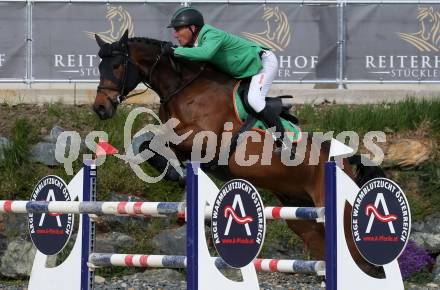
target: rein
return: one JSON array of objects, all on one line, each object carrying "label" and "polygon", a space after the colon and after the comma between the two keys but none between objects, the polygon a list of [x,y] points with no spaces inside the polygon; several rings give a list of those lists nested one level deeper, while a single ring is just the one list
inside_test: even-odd
[{"label": "rein", "polygon": [[[98,90],[105,89],[118,92],[118,95],[114,101],[109,96],[108,98],[115,108],[120,104],[127,99],[135,96],[140,95],[146,92],[150,89],[153,89],[151,85],[153,72],[160,61],[160,60],[163,55],[163,52],[157,55],[149,73],[148,74],[148,83],[144,79],[142,82],[147,88],[141,92],[135,93],[128,95],[124,93],[126,86],[127,79],[128,75],[128,63],[132,64],[145,75],[147,75],[146,70],[138,63],[131,58],[130,59],[128,48],[126,45],[123,45],[123,51],[118,53],[113,53],[112,51],[112,56],[120,55],[122,56],[123,74],[121,79],[117,80],[118,84],[117,88],[114,87],[98,85]],[[164,97],[160,97],[160,103],[166,105],[172,98],[172,97],[180,92],[194,81],[201,75],[205,68],[205,64],[203,64],[197,74],[193,77],[187,82],[181,86],[177,88],[169,94]],[[169,56],[173,70],[180,75],[180,69],[176,67],[176,65],[170,56]]]},{"label": "rein", "polygon": [[165,105],[170,101],[172,97],[180,92],[188,86],[194,81],[201,75],[205,68],[205,64],[203,64],[200,68],[196,75],[183,85],[184,86],[179,87],[172,92],[166,96],[160,99],[161,104]]}]

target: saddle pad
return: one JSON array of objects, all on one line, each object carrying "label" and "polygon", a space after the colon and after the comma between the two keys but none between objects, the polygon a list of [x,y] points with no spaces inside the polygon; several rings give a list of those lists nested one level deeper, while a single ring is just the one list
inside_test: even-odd
[{"label": "saddle pad", "polygon": [[[240,83],[238,81],[234,88],[233,93],[233,100],[235,112],[237,119],[243,124],[248,116],[249,115],[246,111],[240,96],[238,92],[238,88]],[[302,134],[300,128],[289,121],[283,118],[279,117],[281,121],[287,135],[292,143],[296,143],[300,141],[302,137]],[[261,131],[263,132],[267,130],[267,127],[265,123],[259,120],[254,124],[253,130]]]}]

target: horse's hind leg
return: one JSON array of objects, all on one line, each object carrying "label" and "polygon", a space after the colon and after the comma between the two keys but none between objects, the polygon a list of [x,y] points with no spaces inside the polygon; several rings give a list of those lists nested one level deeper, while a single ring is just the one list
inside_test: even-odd
[{"label": "horse's hind leg", "polygon": [[[290,229],[294,232],[299,236],[300,236],[304,243],[306,248],[310,252],[312,259],[323,260],[325,257],[325,236],[324,225],[313,220],[290,220],[286,222]],[[274,193],[278,198],[284,207],[285,206],[313,207],[315,206],[313,202],[307,193],[298,193],[294,196],[280,193]]]},{"label": "horse's hind leg", "polygon": [[295,233],[301,237],[305,245],[306,249],[310,252],[312,259],[321,260],[325,260],[325,236],[324,227],[322,223],[316,223],[315,221],[301,220],[289,220],[291,221],[286,221],[290,229],[292,229]]}]

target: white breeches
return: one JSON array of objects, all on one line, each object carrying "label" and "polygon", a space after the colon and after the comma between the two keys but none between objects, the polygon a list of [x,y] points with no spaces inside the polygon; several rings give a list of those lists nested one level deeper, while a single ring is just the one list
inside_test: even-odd
[{"label": "white breeches", "polygon": [[266,105],[265,98],[267,95],[278,70],[278,62],[277,58],[273,52],[268,50],[263,52],[262,57],[262,63],[263,67],[258,74],[254,75],[251,80],[248,95],[248,101],[250,106],[258,113],[262,111]]}]

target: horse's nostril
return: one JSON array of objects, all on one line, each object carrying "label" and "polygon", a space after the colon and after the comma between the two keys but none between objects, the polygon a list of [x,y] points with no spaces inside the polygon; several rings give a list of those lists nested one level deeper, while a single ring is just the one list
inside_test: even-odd
[{"label": "horse's nostril", "polygon": [[99,110],[99,114],[101,118],[104,118],[106,115],[106,111],[104,107],[100,107]]},{"label": "horse's nostril", "polygon": [[94,106],[94,110],[98,115],[101,119],[105,117],[106,115],[106,110],[104,106],[102,105],[98,105],[100,106]]}]

